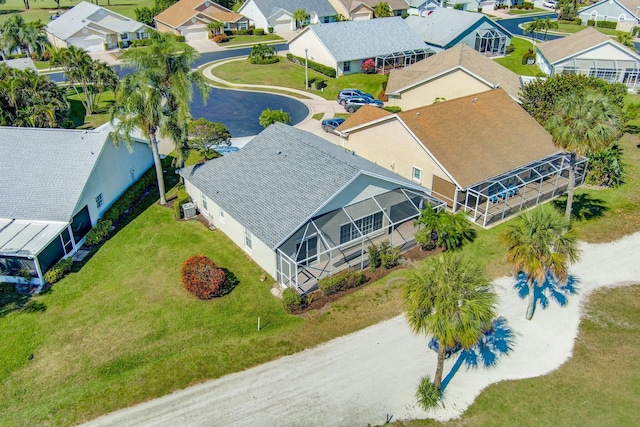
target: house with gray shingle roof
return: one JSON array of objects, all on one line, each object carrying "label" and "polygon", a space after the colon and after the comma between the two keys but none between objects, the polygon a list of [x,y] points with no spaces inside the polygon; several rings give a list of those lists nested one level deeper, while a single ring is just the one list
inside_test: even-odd
[{"label": "house with gray shingle roof", "polygon": [[505,49],[510,43],[512,36],[503,26],[480,13],[444,8],[436,8],[421,16],[410,16],[405,19],[408,26],[417,33],[420,38],[429,46],[436,51],[442,51],[461,43],[466,44],[481,53],[492,56],[505,54]]},{"label": "house with gray shingle roof", "polygon": [[118,48],[120,42],[123,47],[128,47],[132,40],[147,38],[152,28],[144,24],[100,6],[83,1],[47,24],[45,28],[50,43],[57,48],[75,46],[91,52]]},{"label": "house with gray shingle roof", "polygon": [[406,66],[416,62],[434,53],[406,23],[401,17],[390,17],[377,19],[339,22],[309,26],[289,41],[289,52],[296,56],[304,58],[306,53],[309,60],[336,69],[337,76],[354,73],[362,72],[361,64],[364,60],[373,59],[378,70],[386,70],[400,66]]},{"label": "house with gray shingle roof", "polygon": [[292,13],[297,9],[304,9],[309,15],[308,21],[303,23],[305,25],[322,23],[335,22],[335,17],[338,13],[328,0],[246,0],[238,10],[238,13],[247,17],[252,21],[256,28],[263,28],[266,32],[271,27],[275,32],[284,31],[291,31],[296,29],[297,25]]},{"label": "house with gray shingle roof", "polygon": [[540,43],[536,52],[536,62],[540,69],[550,76],[562,74],[581,74],[599,78],[611,83],[621,83],[626,85],[630,91],[635,91],[640,85],[640,55],[610,37],[603,34],[593,28],[589,27],[579,32],[556,40]]},{"label": "house with gray shingle roof", "polygon": [[418,185],[351,152],[310,133],[277,122],[263,131],[237,153],[212,160],[203,164],[184,168],[179,171],[185,182],[185,188],[202,214],[237,245],[245,250],[258,265],[283,285],[308,291],[319,278],[348,267],[361,268],[365,265],[366,249],[375,239],[386,239],[396,246],[408,245],[414,238],[413,221],[427,204],[438,206],[443,204]]},{"label": "house with gray shingle roof", "polygon": [[110,131],[93,131],[8,127],[0,127],[0,168],[3,172],[0,177],[0,281],[17,282],[21,269],[29,270],[34,285],[42,286],[44,273],[60,259],[73,255],[81,246],[87,233],[111,204],[154,163],[150,147],[143,141],[135,139],[130,151],[125,144],[114,146]]},{"label": "house with gray shingle roof", "polygon": [[617,22],[616,30],[630,32],[634,26],[640,24],[640,20],[637,16],[640,5],[640,0],[602,0],[580,10],[578,16],[581,20],[581,24],[586,26],[589,21],[602,21]]}]

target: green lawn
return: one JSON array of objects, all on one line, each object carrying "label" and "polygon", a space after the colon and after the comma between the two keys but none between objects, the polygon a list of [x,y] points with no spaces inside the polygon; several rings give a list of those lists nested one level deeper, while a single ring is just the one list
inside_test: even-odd
[{"label": "green lawn", "polygon": [[[232,61],[214,68],[213,73],[217,76],[231,83],[244,84],[272,85],[304,90],[305,83],[305,67],[295,64],[281,57],[281,61],[275,64],[263,65],[250,64],[247,60]],[[309,69],[309,78],[315,77],[325,80],[327,85],[323,92],[315,90],[309,91],[328,99],[336,99],[338,93],[341,89],[349,87],[357,88],[377,96],[382,90],[382,83],[387,80],[387,76],[376,74],[353,74],[337,78],[330,78],[313,70]]]},{"label": "green lawn", "polygon": [[510,70],[519,75],[528,76],[545,76],[536,65],[522,65],[522,59],[523,55],[533,48],[533,44],[527,39],[516,37],[511,38],[511,43],[516,49],[510,54],[504,57],[495,59],[495,61]]},{"label": "green lawn", "polygon": [[261,36],[251,35],[233,35],[229,37],[229,41],[219,45],[225,47],[234,47],[241,44],[255,44],[264,43],[283,42],[284,40],[279,36],[275,34],[265,34]]},{"label": "green lawn", "polygon": [[[572,34],[583,30],[589,27],[575,24],[562,23],[558,23],[558,29],[553,31],[560,33]],[[615,36],[618,32],[614,29],[604,28],[598,27],[591,27],[606,35]]]},{"label": "green lawn", "polygon": [[86,111],[80,100],[80,98],[72,88],[69,88],[66,95],[70,105],[70,118],[74,125],[74,128],[83,129],[93,129],[105,123],[110,120],[110,109],[114,101],[114,93],[111,91],[106,91],[101,97],[98,109],[93,115],[86,115]]},{"label": "green lawn", "polygon": [[554,372],[542,377],[515,381],[504,381],[486,388],[461,418],[444,423],[429,420],[398,422],[393,425],[410,427],[429,426],[453,427],[462,425],[467,426],[634,426],[640,425],[640,416],[637,409],[640,404],[640,299],[640,285],[598,291],[591,295],[586,306],[586,315],[582,320],[571,359]]},{"label": "green lawn", "polygon": [[510,9],[508,13],[510,15],[522,15],[537,14],[550,12],[548,10],[534,7],[533,9],[527,9],[529,10],[521,9]]},{"label": "green lawn", "polygon": [[[51,0],[30,0],[31,9],[27,10],[24,9],[24,2],[21,0],[6,0],[6,3],[0,5],[0,19],[9,14],[20,13],[26,21],[34,21],[40,19],[45,23],[49,22],[50,10],[57,10],[57,5],[55,1]],[[153,7],[155,0],[109,0],[110,5],[105,1],[101,1],[99,5],[128,17],[136,19],[134,9],[143,6]],[[70,9],[82,0],[61,0],[60,5],[62,10]]]}]

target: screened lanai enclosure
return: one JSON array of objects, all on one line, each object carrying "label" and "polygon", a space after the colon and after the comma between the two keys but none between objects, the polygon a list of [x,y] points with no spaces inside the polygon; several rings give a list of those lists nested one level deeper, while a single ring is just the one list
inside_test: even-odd
[{"label": "screened lanai enclosure", "polygon": [[402,251],[415,246],[415,229],[413,223],[419,216],[422,209],[429,205],[436,209],[444,209],[446,204],[423,191],[403,189],[398,189],[377,195],[374,195],[347,206],[339,208],[310,219],[277,249],[277,280],[283,285],[297,289],[303,293],[315,289],[318,279],[348,268],[362,269],[368,266],[367,248],[372,244],[387,240]]},{"label": "screened lanai enclosure", "polygon": [[384,55],[375,57],[376,71],[385,74],[391,71],[392,69],[406,67],[435,54],[436,52],[431,49],[426,48],[424,49],[415,49],[407,51],[394,52]]},{"label": "screened lanai enclosure", "polygon": [[[456,210],[462,210],[470,214],[470,218],[480,226],[485,227],[496,223],[527,208],[565,193],[569,182],[569,154],[555,154],[477,184],[465,191],[456,194]],[[583,184],[588,160],[584,158],[577,158],[575,186]]]},{"label": "screened lanai enclosure", "polygon": [[621,83],[627,86],[630,91],[635,91],[640,85],[640,64],[631,58],[625,59],[600,60],[593,58],[583,58],[577,57],[568,60],[554,66],[556,75],[563,74],[581,74],[602,79],[610,83]]},{"label": "screened lanai enclosure", "polygon": [[475,50],[489,56],[501,56],[505,54],[508,39],[507,36],[494,29],[484,29],[476,31]]}]

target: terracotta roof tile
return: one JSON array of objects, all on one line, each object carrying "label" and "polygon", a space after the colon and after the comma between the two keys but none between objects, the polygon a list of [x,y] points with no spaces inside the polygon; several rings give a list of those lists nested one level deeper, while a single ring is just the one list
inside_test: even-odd
[{"label": "terracotta roof tile", "polygon": [[212,1],[210,6],[199,12],[196,8],[206,2],[203,0],[180,0],[156,16],[155,18],[159,21],[175,28],[181,25],[199,13],[201,13],[213,19],[225,22],[235,22],[244,16],[235,13]]}]

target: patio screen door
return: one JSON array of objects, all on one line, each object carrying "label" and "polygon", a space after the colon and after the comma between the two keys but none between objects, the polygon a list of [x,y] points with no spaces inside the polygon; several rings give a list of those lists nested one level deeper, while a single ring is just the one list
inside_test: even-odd
[{"label": "patio screen door", "polygon": [[301,263],[305,265],[309,265],[317,260],[317,236],[312,236],[300,242],[296,243],[296,251],[298,254],[296,261]]}]

